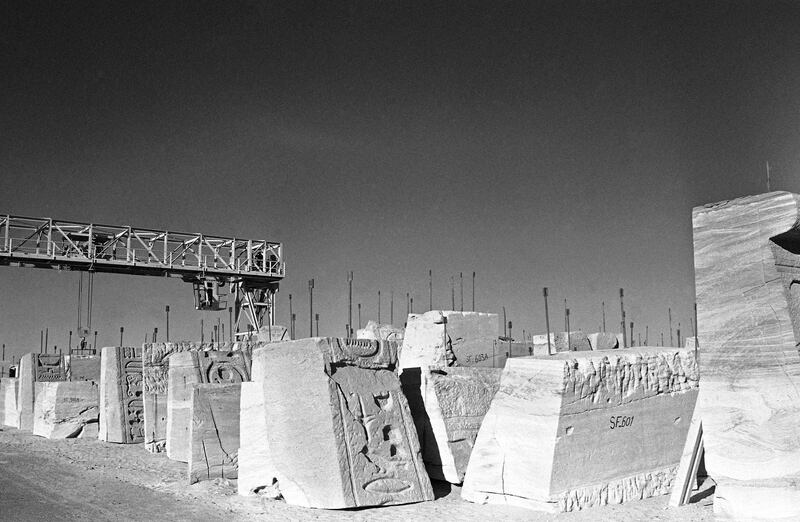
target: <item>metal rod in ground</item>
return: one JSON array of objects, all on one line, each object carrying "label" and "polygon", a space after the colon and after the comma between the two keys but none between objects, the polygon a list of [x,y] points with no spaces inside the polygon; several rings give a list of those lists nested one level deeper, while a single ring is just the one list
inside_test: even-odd
[{"label": "metal rod in ground", "polygon": [[390,290],[390,324],[394,325],[393,314],[394,305],[393,300],[393,290]]},{"label": "metal rod in ground", "polygon": [[464,298],[463,291],[463,272],[460,272],[459,276],[460,280],[460,311],[463,312],[464,310],[464,303],[463,296]]},{"label": "metal rod in ground", "polygon": [[313,338],[313,298],[314,280],[313,278],[308,281],[309,293],[309,319],[310,317],[309,324],[309,336]]},{"label": "metal rod in ground", "polygon": [[315,315],[316,329],[316,336],[319,337],[319,313],[316,313]]},{"label": "metal rod in ground", "polygon": [[677,329],[677,346],[680,347],[681,347],[682,344],[681,339],[681,324],[679,321]]},{"label": "metal rod in ground", "polygon": [[409,298],[410,300],[409,293],[407,293],[406,296],[407,311],[406,315],[407,317],[409,313],[410,314],[410,304]]},{"label": "metal rod in ground", "polygon": [[506,312],[505,306],[502,307],[503,315],[504,337],[507,337],[507,333]]},{"label": "metal rod in ground", "polygon": [[[291,337],[293,341],[295,338],[296,326],[296,314],[292,313],[290,321],[291,321]],[[346,335],[347,338],[350,335]]]},{"label": "metal rod in ground", "polygon": [[512,322],[508,320],[508,333],[509,331],[508,340],[508,351],[507,358],[511,358],[511,344],[512,336],[511,338]]},{"label": "metal rod in ground", "polygon": [[664,334],[662,330],[661,335],[661,344],[660,344],[663,348],[664,344]]},{"label": "metal rod in ground", "polygon": [[570,322],[570,312],[569,308],[565,308],[565,317],[567,337],[567,350],[571,351],[572,349],[571,343]]},{"label": "metal rod in ground", "polygon": [[353,325],[352,318],[352,289],[353,275],[353,271],[350,271],[347,276],[348,286],[348,325]]},{"label": "metal rod in ground", "polygon": [[[70,330],[69,333],[68,351],[68,353],[71,353],[71,348],[72,334],[72,330]],[[120,346],[122,346],[121,343]]]},{"label": "metal rod in ground", "polygon": [[169,305],[165,305],[166,322],[166,326],[165,337],[166,341],[169,342],[169,315],[170,309]]},{"label": "metal rod in ground", "polygon": [[649,346],[649,325],[646,325],[645,340],[645,345],[648,346]]},{"label": "metal rod in ground", "polygon": [[455,310],[455,297],[454,280],[453,276],[451,276],[451,310]]},{"label": "metal rod in ground", "polygon": [[569,331],[569,329],[567,317],[567,311],[568,309],[567,304],[567,300],[565,297],[564,302],[565,317],[564,322],[566,332],[567,331]]},{"label": "metal rod in ground", "polygon": [[358,325],[358,329],[361,329],[362,327],[361,314],[361,303],[358,303],[357,305]]},{"label": "metal rod in ground", "polygon": [[548,355],[552,354],[551,348],[550,333],[549,317],[548,302],[548,288],[544,286],[543,291],[544,302],[545,308],[546,328],[547,332],[546,333],[548,349]]},{"label": "metal rod in ground", "polygon": [[695,347],[695,352],[699,346],[699,327],[697,311],[697,304],[695,301],[694,306],[694,325]]},{"label": "metal rod in ground", "polygon": [[204,322],[202,318],[201,317],[200,324],[200,337],[201,345],[204,341]]},{"label": "metal rod in ground", "polygon": [[382,291],[378,290],[378,300],[377,317],[377,321],[379,325],[381,322],[381,292]]},{"label": "metal rod in ground", "polygon": [[621,326],[623,337],[623,348],[627,348],[628,346],[626,334],[626,323],[625,321],[626,317],[623,298],[624,298],[624,293],[623,288],[620,288],[619,294],[620,296],[621,320]]},{"label": "metal rod in ground", "polygon": [[671,308],[668,308],[669,327],[670,345],[671,347],[674,346],[673,332],[672,325],[672,321]]},{"label": "metal rod in ground", "polygon": [[429,310],[433,310],[432,301],[432,270],[429,270]]},{"label": "metal rod in ground", "polygon": [[292,299],[292,294],[289,294],[289,306],[290,328],[290,339],[294,340],[295,336],[294,325],[294,317]]},{"label": "metal rod in ground", "polygon": [[2,358],[1,356],[0,360],[5,360],[5,344],[2,344]]},{"label": "metal rod in ground", "polygon": [[411,313],[413,313],[413,303],[414,301],[412,296],[410,299],[410,305]]},{"label": "metal rod in ground", "polygon": [[474,313],[475,309],[475,286],[476,272],[473,271],[472,276],[472,310]]},{"label": "metal rod in ground", "polygon": [[[229,341],[233,342],[233,338],[232,313],[233,309],[232,307],[228,307],[229,321]],[[292,327],[292,340],[294,337],[294,330]],[[290,303],[291,301],[291,295],[290,297]]]},{"label": "metal rod in ground", "polygon": [[606,323],[605,304],[603,300],[601,304],[602,310],[602,331],[606,333]]},{"label": "metal rod in ground", "polygon": [[94,331],[94,352],[96,355],[97,347],[97,336],[98,332],[96,331]]},{"label": "metal rod in ground", "polygon": [[44,331],[42,330],[40,330],[40,353],[43,353],[44,341]]},{"label": "metal rod in ground", "polygon": [[48,350],[49,340],[49,327],[45,329],[45,334],[44,349],[44,353],[46,354]]},{"label": "metal rod in ground", "polygon": [[631,346],[633,346],[634,342],[634,323],[632,320],[630,323],[630,334]]}]

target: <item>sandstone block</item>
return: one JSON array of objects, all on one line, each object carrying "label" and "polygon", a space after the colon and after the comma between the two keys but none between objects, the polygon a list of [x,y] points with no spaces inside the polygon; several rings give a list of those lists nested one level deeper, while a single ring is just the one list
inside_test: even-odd
[{"label": "sandstone block", "polygon": [[[80,436],[88,425],[98,423],[99,409],[99,394],[97,384],[91,381],[80,381],[76,382],[36,382],[36,398],[33,428],[33,434],[51,439],[72,438]],[[97,435],[96,426],[92,426],[93,434]]]},{"label": "sandstone block", "polygon": [[387,340],[402,343],[404,336],[404,329],[387,324],[380,324],[374,321],[370,320],[363,329],[358,329],[356,332],[356,339],[381,340]]},{"label": "sandstone block", "polygon": [[239,495],[249,495],[263,488],[272,486],[276,475],[270,456],[265,411],[263,384],[263,376],[257,376],[256,362],[254,359],[253,374],[254,382],[241,382],[240,399],[238,469],[237,491]]},{"label": "sandstone block", "polygon": [[240,401],[241,384],[192,384],[192,404],[189,437],[190,442],[188,467],[190,484],[200,481],[218,478],[235,479],[238,475],[238,452],[240,444],[239,430],[240,422]]},{"label": "sandstone block", "polygon": [[24,355],[20,361],[19,401],[18,406],[19,418],[18,425],[19,429],[29,431],[33,429],[35,394],[35,382],[57,382],[66,380],[66,372],[63,357],[58,355],[30,353]]},{"label": "sandstone block", "polygon": [[697,302],[699,351],[702,355],[702,385],[698,403],[698,416],[703,423],[706,470],[717,483],[713,509],[718,517],[772,519],[782,517],[800,519],[800,436],[800,356],[797,349],[800,337],[800,195],[783,192],[773,192],[695,208],[693,215],[695,281]]},{"label": "sandstone block", "polygon": [[480,426],[500,383],[501,368],[486,368],[451,367],[447,368],[431,368],[429,372],[424,372],[423,387],[423,400],[431,428],[425,431],[421,441],[423,458],[430,477],[434,479],[443,480],[456,484],[462,483],[467,466]]},{"label": "sandstone block", "polygon": [[512,504],[544,511],[567,511],[669,493],[690,423],[698,391],[698,371],[693,350],[639,348],[631,351],[564,353],[542,358],[515,358],[508,361],[501,377],[500,387],[483,421],[467,467],[462,494],[463,498],[472,502]]},{"label": "sandstone block", "polygon": [[67,373],[70,381],[91,381],[100,382],[101,364],[101,355],[77,355],[73,354],[68,357],[69,361]]},{"label": "sandstone block", "polygon": [[2,401],[2,410],[0,413],[0,419],[3,425],[17,428],[19,420],[18,403],[18,397],[19,379],[15,378],[3,378],[0,382],[0,401]]},{"label": "sandstone block", "polygon": [[397,359],[397,346],[394,342],[345,339],[308,338],[296,341],[266,345],[254,351],[254,376],[261,379],[264,397],[268,447],[277,482],[286,501],[297,505],[332,509],[415,502],[433,499],[433,492],[421,458],[419,445],[405,398],[394,370]]},{"label": "sandstone block", "polygon": [[170,356],[168,374],[166,445],[167,456],[174,460],[188,462],[190,458],[190,441],[189,434],[192,417],[191,410],[193,402],[192,395],[192,385],[206,383],[216,384],[225,383],[240,383],[249,380],[250,368],[250,345],[242,343],[245,350],[221,351],[217,350],[180,352]]},{"label": "sandstone block", "polygon": [[474,312],[430,311],[423,314],[409,314],[399,362],[401,369],[410,368],[426,368],[430,366],[480,366],[491,367],[495,365],[491,357],[494,343],[498,339],[499,331],[497,314]]},{"label": "sandstone block", "polygon": [[598,332],[596,333],[592,333],[588,335],[590,346],[592,350],[602,350],[617,349],[621,347],[621,343],[616,334],[608,332]]},{"label": "sandstone block", "polygon": [[140,443],[144,441],[144,428],[142,372],[142,349],[137,347],[103,347],[102,352],[99,393],[100,397],[100,416],[98,438],[106,442],[123,443]]}]

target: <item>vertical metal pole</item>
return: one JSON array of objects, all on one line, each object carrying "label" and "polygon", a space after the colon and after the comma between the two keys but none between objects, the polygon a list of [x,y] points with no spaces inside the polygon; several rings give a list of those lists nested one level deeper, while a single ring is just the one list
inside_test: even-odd
[{"label": "vertical metal pole", "polygon": [[601,304],[602,308],[602,331],[606,333],[606,323],[605,304],[603,300]]},{"label": "vertical metal pole", "polygon": [[645,340],[645,345],[648,346],[649,346],[649,325],[646,325]]},{"label": "vertical metal pole", "polygon": [[407,311],[407,315],[410,314],[410,307],[409,302],[410,304],[409,297],[409,293],[406,294]]},{"label": "vertical metal pole", "polygon": [[71,353],[71,348],[72,334],[72,330],[69,331],[69,332],[68,353]]},{"label": "vertical metal pole", "polygon": [[410,303],[411,313],[413,313],[413,297],[410,298]]},{"label": "vertical metal pole", "polygon": [[291,337],[293,341],[295,338],[296,326],[295,328],[296,318],[296,314],[292,313],[290,321],[291,321]]},{"label": "vertical metal pole", "polygon": [[681,347],[681,324],[679,321],[677,329],[677,343],[678,347]]},{"label": "vertical metal pole", "polygon": [[378,310],[377,316],[378,318],[377,320],[378,324],[381,324],[381,292],[382,291],[378,290],[378,306],[377,310]]},{"label": "vertical metal pole", "polygon": [[313,338],[313,299],[314,279],[312,278],[309,282],[309,299],[310,299],[309,303],[310,307],[309,310],[310,316],[309,314],[310,319],[309,324],[309,336]]},{"label": "vertical metal pole", "polygon": [[200,342],[203,343],[204,341],[204,322],[202,318],[201,317],[200,324]]},{"label": "vertical metal pole", "polygon": [[292,299],[292,294],[289,294],[289,307],[290,329],[290,339],[294,339],[295,332],[294,331],[294,327],[293,316],[294,318]]},{"label": "vertical metal pole", "polygon": [[472,277],[472,311],[475,311],[475,282],[476,274],[473,270]]},{"label": "vertical metal pole", "polygon": [[664,347],[664,334],[662,330],[661,335],[661,342],[660,346]]},{"label": "vertical metal pole", "polygon": [[634,323],[632,320],[630,323],[630,334],[631,346],[635,345],[634,344]]},{"label": "vertical metal pole", "polygon": [[390,290],[390,324],[394,325],[393,316],[393,290]]},{"label": "vertical metal pole", "polygon": [[451,310],[455,310],[455,296],[454,283],[454,279],[452,275],[451,278]]},{"label": "vertical metal pole", "polygon": [[219,342],[219,330],[218,325],[213,325],[213,328],[214,342],[218,344]]},{"label": "vertical metal pole", "polygon": [[543,293],[545,308],[546,323],[548,352],[548,356],[552,354],[551,348],[550,331],[549,318],[548,299],[547,301],[548,293],[548,287],[543,287]]},{"label": "vertical metal pole", "polygon": [[509,332],[508,339],[508,353],[507,358],[511,358],[511,344],[512,338],[511,334],[512,326],[512,322],[508,320],[508,334]]},{"label": "vertical metal pole", "polygon": [[362,327],[361,314],[361,303],[358,303],[357,305],[358,317],[358,329],[361,329]]},{"label": "vertical metal pole", "polygon": [[620,288],[620,297],[621,319],[621,323],[623,338],[623,348],[627,348],[628,346],[626,334],[626,324],[625,319],[626,319],[624,307],[623,296],[624,298],[624,293],[622,288]]},{"label": "vertical metal pole", "polygon": [[507,326],[506,319],[507,321],[506,312],[505,306],[502,307],[503,313],[503,319],[504,333],[504,337],[507,337],[508,333],[507,330]]},{"label": "vertical metal pole", "polygon": [[352,318],[352,293],[353,271],[350,271],[347,276],[348,286],[348,325],[353,325]]},{"label": "vertical metal pole", "polygon": [[2,344],[2,358],[0,360],[6,361],[5,360],[5,344]]},{"label": "vertical metal pole", "polygon": [[565,331],[569,332],[569,327],[567,315],[568,315],[567,299],[565,297],[564,301],[565,317]]},{"label": "vertical metal pole", "polygon": [[464,303],[463,296],[464,298],[463,291],[463,272],[459,272],[460,284],[460,311],[463,312],[464,310]]},{"label": "vertical metal pole", "polygon": [[[120,329],[120,339],[119,346],[122,347],[123,345],[123,341],[124,327],[121,326]],[[71,352],[71,347],[70,349],[70,354]]]},{"label": "vertical metal pole", "polygon": [[[152,338],[152,342],[155,343],[157,342],[157,338],[158,328],[156,327],[155,326],[153,331]],[[213,339],[212,340],[213,342]]]},{"label": "vertical metal pole", "polygon": [[316,329],[316,336],[319,337],[319,313],[316,313],[315,315]]},{"label": "vertical metal pole", "polygon": [[672,321],[671,308],[668,308],[669,325],[670,343],[670,347],[674,346],[673,336]]},{"label": "vertical metal pole", "polygon": [[48,341],[49,333],[49,328],[46,328],[45,331],[44,351],[45,355],[46,354],[48,350],[49,340]]},{"label": "vertical metal pole", "polygon": [[568,351],[572,351],[571,341],[570,324],[569,325],[570,319],[570,312],[569,308],[566,308],[565,311],[566,330],[567,334],[567,349]]},{"label": "vertical metal pole", "polygon": [[166,321],[166,327],[165,338],[166,342],[169,342],[169,315],[170,309],[169,305],[165,305]]},{"label": "vertical metal pole", "polygon": [[694,306],[694,327],[695,345],[695,349],[696,351],[699,346],[699,327],[697,311],[697,304],[695,301]]},{"label": "vertical metal pole", "polygon": [[429,270],[429,310],[433,310],[432,301],[432,270]]},{"label": "vertical metal pole", "polygon": [[97,352],[97,336],[98,332],[96,331],[94,331],[94,354],[98,353]]},{"label": "vertical metal pole", "polygon": [[40,353],[43,353],[44,341],[44,331],[42,330],[40,330]]},{"label": "vertical metal pole", "polygon": [[232,314],[233,308],[232,307],[228,307],[229,321],[229,341],[233,342],[233,333],[234,335],[232,323],[233,325],[233,322]]}]

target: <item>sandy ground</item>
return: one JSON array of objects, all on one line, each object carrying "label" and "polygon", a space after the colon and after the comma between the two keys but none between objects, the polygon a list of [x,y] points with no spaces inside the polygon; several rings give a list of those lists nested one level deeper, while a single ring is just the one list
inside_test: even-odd
[{"label": "sandy ground", "polygon": [[94,439],[48,440],[7,427],[0,430],[0,520],[226,520],[230,521],[260,519],[279,520],[354,520],[358,521],[435,520],[585,521],[608,520],[713,520],[710,480],[693,497],[693,504],[680,508],[668,508],[666,496],[576,512],[551,515],[507,506],[471,504],[460,499],[460,487],[435,482],[437,500],[420,504],[340,511],[307,509],[288,505],[284,502],[255,497],[237,496],[235,481],[215,480],[188,485],[186,464],[170,460],[164,455],[149,454],[141,445],[107,444]]}]

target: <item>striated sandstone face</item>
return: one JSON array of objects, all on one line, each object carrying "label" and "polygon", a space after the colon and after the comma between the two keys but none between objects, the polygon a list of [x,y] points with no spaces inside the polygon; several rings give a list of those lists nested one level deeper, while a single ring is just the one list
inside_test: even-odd
[{"label": "striated sandstone face", "polygon": [[783,192],[773,192],[695,208],[693,212],[694,255],[698,321],[698,345],[703,367],[698,413],[703,422],[706,469],[717,483],[714,505],[716,515],[722,517],[755,518],[800,517],[800,437],[800,358],[797,347],[800,340],[800,195]]},{"label": "striated sandstone face", "polygon": [[681,455],[698,392],[698,373],[693,351],[674,348],[640,348],[632,350],[605,352],[560,353],[553,356],[509,359],[503,372],[499,389],[483,421],[466,472],[462,497],[469,501],[508,503],[544,511],[566,511],[668,493]]}]

